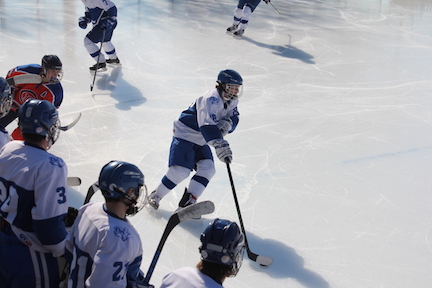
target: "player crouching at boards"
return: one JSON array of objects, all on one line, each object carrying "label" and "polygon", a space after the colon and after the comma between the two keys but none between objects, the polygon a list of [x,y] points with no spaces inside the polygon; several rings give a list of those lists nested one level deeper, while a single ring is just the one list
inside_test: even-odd
[{"label": "player crouching at boards", "polygon": [[233,70],[222,70],[218,75],[216,87],[206,92],[200,97],[187,109],[182,112],[178,120],[174,121],[174,134],[170,149],[169,162],[169,169],[156,189],[149,195],[148,202],[152,208],[158,209],[160,200],[165,196],[181,182],[188,177],[192,170],[196,170],[180,201],[178,210],[194,203],[201,195],[215,173],[215,167],[212,153],[209,145],[214,146],[217,157],[224,162],[232,160],[232,152],[228,142],[223,138],[227,134],[233,132],[239,122],[238,99],[242,94],[243,80],[239,73]]},{"label": "player crouching at boards", "polygon": [[66,242],[66,260],[70,265],[70,269],[67,287],[109,287],[136,288],[138,275],[142,259],[142,247],[139,234],[126,217],[128,215],[135,215],[144,205],[147,194],[143,174],[134,164],[118,161],[111,161],[102,168],[98,182],[106,202],[94,202],[81,207],[77,217]]}]

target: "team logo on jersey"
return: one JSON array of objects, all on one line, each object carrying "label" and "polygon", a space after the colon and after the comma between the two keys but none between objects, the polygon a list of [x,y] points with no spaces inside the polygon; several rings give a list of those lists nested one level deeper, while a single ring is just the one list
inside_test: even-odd
[{"label": "team logo on jersey", "polygon": [[127,240],[132,237],[131,236],[127,228],[119,227],[120,226],[115,226],[114,229],[114,235],[120,238],[124,241],[128,241]]},{"label": "team logo on jersey", "polygon": [[218,97],[213,97],[215,96],[211,97],[210,96],[209,100],[212,105],[218,104],[220,100]]},{"label": "team logo on jersey", "polygon": [[37,96],[37,95],[34,91],[27,89],[22,89],[19,93],[19,100],[20,104],[22,104],[26,102],[27,100],[32,99],[38,99]]},{"label": "team logo on jersey", "polygon": [[60,158],[54,156],[50,156],[49,159],[50,164],[55,165],[53,166],[57,166],[61,168],[65,165],[64,161]]}]

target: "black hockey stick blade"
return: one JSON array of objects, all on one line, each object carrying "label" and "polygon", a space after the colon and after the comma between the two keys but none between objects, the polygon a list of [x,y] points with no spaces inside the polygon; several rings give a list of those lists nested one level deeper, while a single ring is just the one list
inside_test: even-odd
[{"label": "black hockey stick blade", "polygon": [[98,187],[98,181],[97,181],[91,185],[88,189],[86,197],[83,204],[84,205],[90,202],[91,197],[92,197],[99,188]]},{"label": "black hockey stick blade", "polygon": [[67,177],[67,186],[77,186],[81,185],[81,179],[78,177]]},{"label": "black hockey stick blade", "polygon": [[75,120],[69,124],[68,125],[59,127],[60,130],[65,131],[69,130],[70,129],[75,126],[75,124],[79,121],[81,117],[81,113],[80,112],[76,119]]},{"label": "black hockey stick blade", "polygon": [[236,193],[233,179],[230,167],[229,160],[226,160],[226,164],[229,178],[233,195],[240,224],[241,229],[243,233],[245,240],[245,245],[247,253],[249,259],[256,262],[262,266],[266,266],[271,265],[273,261],[272,258],[264,256],[259,255],[254,253],[250,250],[246,235],[246,232],[244,226],[238,201]]},{"label": "black hockey stick blade", "polygon": [[153,273],[158,260],[164,245],[169,235],[176,225],[183,221],[201,216],[201,215],[208,214],[214,212],[215,208],[213,202],[209,201],[203,201],[191,205],[186,207],[179,211],[173,214],[169,219],[159,243],[145,278],[143,282],[144,282],[147,286]]}]

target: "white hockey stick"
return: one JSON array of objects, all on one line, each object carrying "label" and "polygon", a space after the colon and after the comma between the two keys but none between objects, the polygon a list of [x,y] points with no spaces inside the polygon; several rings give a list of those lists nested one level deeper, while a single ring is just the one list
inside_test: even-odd
[{"label": "white hockey stick", "polygon": [[77,186],[81,185],[81,179],[78,177],[67,177],[67,186]]},{"label": "white hockey stick", "polygon": [[81,113],[79,113],[79,115],[69,124],[68,125],[59,127],[60,130],[65,131],[69,130],[70,129],[75,126],[75,124],[79,121],[81,117]]},{"label": "white hockey stick", "polygon": [[164,245],[170,233],[175,227],[175,226],[181,222],[189,219],[198,217],[202,215],[207,214],[214,212],[215,208],[213,202],[209,201],[203,201],[191,205],[184,208],[176,213],[173,214],[169,219],[160,241],[153,258],[144,280],[143,279],[144,285],[148,285]]}]

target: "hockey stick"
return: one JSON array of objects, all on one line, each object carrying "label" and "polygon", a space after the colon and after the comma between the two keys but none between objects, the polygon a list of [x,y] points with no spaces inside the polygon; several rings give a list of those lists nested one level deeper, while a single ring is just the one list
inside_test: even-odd
[{"label": "hockey stick", "polygon": [[183,221],[193,218],[198,217],[202,215],[212,213],[215,208],[213,202],[209,201],[202,201],[204,202],[199,202],[186,207],[176,213],[173,214],[169,219],[162,236],[146,275],[143,281],[147,286],[153,273],[163,247],[170,233],[175,227],[178,224]]},{"label": "hockey stick", "polygon": [[87,204],[87,202],[88,204],[91,198],[99,188],[98,187],[98,181],[97,181],[93,183],[88,189],[85,200],[84,199],[84,203],[83,205]]},{"label": "hockey stick", "polygon": [[254,253],[250,250],[248,242],[246,237],[246,233],[243,222],[237,197],[235,189],[232,175],[229,163],[229,161],[226,161],[226,164],[229,177],[236,207],[240,224],[242,232],[243,232],[245,240],[245,244],[247,253],[249,259],[258,263],[263,266],[267,266],[272,264],[273,260],[269,257],[259,255]]},{"label": "hockey stick", "polygon": [[98,68],[99,68],[99,61],[103,44],[105,37],[105,35],[106,29],[102,29],[103,31],[101,42],[100,49],[99,47],[99,52],[97,60],[96,67],[94,74],[93,81],[90,87],[91,92],[92,91],[94,86],[96,76]]},{"label": "hockey stick", "polygon": [[79,186],[81,183],[81,179],[78,177],[67,177],[67,186]]},{"label": "hockey stick", "polygon": [[278,14],[281,14],[278,10],[272,3],[272,2],[269,1],[269,2],[273,7]]},{"label": "hockey stick", "polygon": [[81,113],[80,112],[76,119],[74,120],[69,124],[68,125],[59,127],[60,130],[62,131],[66,131],[70,129],[75,126],[75,124],[79,121],[81,117]]}]

